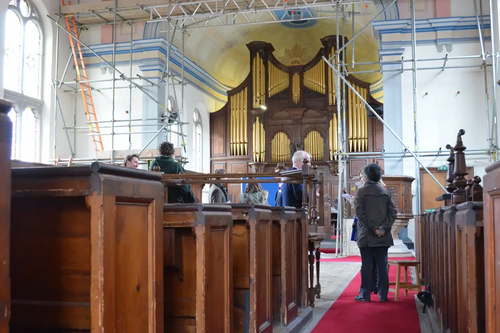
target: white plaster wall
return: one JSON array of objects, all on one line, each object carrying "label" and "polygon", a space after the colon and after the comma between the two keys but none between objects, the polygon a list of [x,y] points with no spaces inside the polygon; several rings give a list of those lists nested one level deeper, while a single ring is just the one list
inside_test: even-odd
[{"label": "white plaster wall", "polygon": [[[435,151],[443,148],[443,154],[439,156],[420,158],[426,167],[436,167],[446,164],[447,155],[445,147],[447,143],[455,145],[458,129],[464,129],[466,133],[463,137],[464,144],[468,150],[488,148],[487,137],[484,71],[478,68],[471,69],[449,69],[444,71],[417,71],[417,94],[418,98],[417,113],[417,126],[420,151]],[[413,96],[413,87],[412,72],[404,72],[402,79],[403,119],[403,140],[410,149],[414,149]],[[449,57],[480,54],[480,44],[476,43],[454,44]],[[475,174],[483,177],[484,169],[488,164],[488,159],[486,155],[466,156],[467,166],[474,166]],[[417,59],[444,57],[445,52],[439,53],[434,45],[417,46]],[[419,169],[412,158],[408,158],[403,161],[405,175],[414,176]],[[492,113],[493,86],[491,66],[487,69],[488,89],[490,96],[490,117]],[[477,60],[464,60],[448,61],[447,66],[456,66],[476,64],[481,62]],[[442,61],[419,63],[419,68],[442,66]],[[413,220],[408,227],[408,237],[414,241],[415,235]],[[416,182],[413,186],[413,205],[416,212]],[[404,55],[405,59],[411,59],[411,48],[406,48]],[[489,42],[485,44],[487,52],[492,48]]]},{"label": "white plaster wall", "polygon": [[[208,109],[215,109],[215,100],[206,94],[202,93],[191,85],[186,85],[184,93],[184,104],[182,117],[182,121],[189,123],[183,126],[184,135],[187,135],[186,140],[186,152],[182,151],[182,155],[187,157],[189,162],[186,166],[186,169],[191,170],[196,170],[194,151],[194,134],[193,115],[196,108],[199,112],[201,117],[202,131],[202,139],[203,143],[202,150],[202,172],[206,173],[210,172],[210,127],[209,118],[210,120]],[[175,86],[175,94],[179,105],[181,102],[181,87],[178,85]],[[172,86],[170,86],[170,96],[174,98],[174,94]]]}]

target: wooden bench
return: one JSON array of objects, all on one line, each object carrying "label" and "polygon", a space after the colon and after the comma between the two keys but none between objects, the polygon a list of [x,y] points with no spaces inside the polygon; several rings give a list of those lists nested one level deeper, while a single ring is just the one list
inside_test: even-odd
[{"label": "wooden bench", "polygon": [[234,324],[234,332],[268,333],[272,331],[272,294],[271,287],[272,235],[271,231],[272,223],[270,206],[246,204],[231,204],[231,210],[233,217],[233,256]]},{"label": "wooden bench", "polygon": [[180,204],[165,204],[163,208],[163,234],[164,272],[165,332],[188,332],[207,333],[216,332],[227,333],[232,332],[233,292],[232,246],[233,234],[233,224],[230,206],[222,205]]},{"label": "wooden bench", "polygon": [[158,174],[97,163],[88,166],[65,168],[57,167],[13,168],[12,173],[11,281],[12,303],[11,332],[74,332],[138,332],[163,333],[162,207],[163,203],[163,187]]}]

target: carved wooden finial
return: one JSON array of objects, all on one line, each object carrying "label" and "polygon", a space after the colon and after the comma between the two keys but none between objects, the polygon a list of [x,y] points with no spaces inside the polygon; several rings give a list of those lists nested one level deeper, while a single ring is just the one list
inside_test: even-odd
[{"label": "carved wooden finial", "polygon": [[460,129],[457,136],[457,140],[456,144],[454,148],[455,154],[455,161],[454,174],[455,178],[453,184],[456,188],[453,193],[453,204],[458,204],[462,203],[466,201],[466,193],[465,188],[467,185],[467,181],[465,177],[468,173],[467,171],[464,150],[467,148],[463,144],[462,137],[465,133],[464,129]]},{"label": "carved wooden finial", "polygon": [[448,184],[446,188],[449,194],[454,192],[456,188],[453,184],[453,182],[455,178],[454,172],[454,168],[455,160],[453,147],[449,144],[446,144],[446,149],[450,150],[450,153],[448,159],[447,158],[448,163],[448,167],[447,178],[446,180]]},{"label": "carved wooden finial", "polygon": [[481,202],[483,201],[483,189],[481,185],[480,186],[481,181],[481,177],[477,176],[476,175],[473,179],[472,192],[472,201]]},{"label": "carved wooden finial", "polygon": [[472,201],[472,187],[474,183],[474,181],[473,179],[469,179],[467,180],[466,195],[466,201]]}]

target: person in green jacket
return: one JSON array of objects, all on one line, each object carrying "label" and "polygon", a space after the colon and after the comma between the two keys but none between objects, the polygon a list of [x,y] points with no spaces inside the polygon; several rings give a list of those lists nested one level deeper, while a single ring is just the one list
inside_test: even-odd
[{"label": "person in green jacket", "polygon": [[[165,141],[160,144],[158,149],[159,155],[150,163],[150,170],[154,171],[154,168],[158,166],[163,174],[185,174],[185,171],[181,164],[175,161],[173,157],[175,153],[174,145],[169,142]],[[190,185],[186,184],[187,185],[175,186],[168,186],[168,203],[191,203],[195,202],[194,196],[190,189]]]}]

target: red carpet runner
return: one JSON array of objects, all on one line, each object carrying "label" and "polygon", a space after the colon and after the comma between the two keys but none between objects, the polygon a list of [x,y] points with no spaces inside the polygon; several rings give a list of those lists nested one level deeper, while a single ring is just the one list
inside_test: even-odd
[{"label": "red carpet runner", "polygon": [[[368,303],[357,302],[353,299],[358,293],[361,281],[359,272],[345,290],[321,319],[311,333],[420,333],[420,326],[414,298],[415,292],[409,292],[408,297],[404,297],[404,291],[400,290],[399,301],[394,301],[395,292],[389,292],[387,303],[378,303],[378,295],[372,294],[371,298],[372,302]],[[389,281],[396,281],[396,266],[391,266],[389,274]],[[342,260],[337,259],[334,261],[358,261],[356,257],[350,257]],[[412,258],[400,258],[404,261]],[[402,268],[401,279],[404,280]],[[407,281],[411,281],[410,276]]]}]

